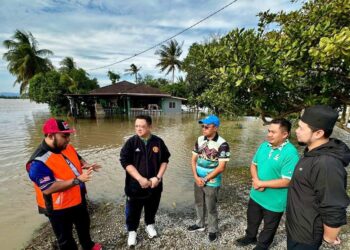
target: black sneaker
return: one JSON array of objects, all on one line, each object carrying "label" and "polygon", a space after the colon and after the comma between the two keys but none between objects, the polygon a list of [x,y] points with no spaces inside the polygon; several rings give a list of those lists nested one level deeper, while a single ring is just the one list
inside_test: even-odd
[{"label": "black sneaker", "polygon": [[250,244],[253,244],[257,242],[257,239],[255,238],[249,238],[248,236],[244,236],[244,237],[237,239],[236,242],[241,246],[246,246]]},{"label": "black sneaker", "polygon": [[188,230],[188,231],[192,232],[197,231],[201,231],[201,232],[205,230],[205,227],[201,227],[195,224],[193,225],[192,225],[187,228]]},{"label": "black sneaker", "polygon": [[209,233],[209,241],[212,242],[217,240],[217,233]]}]

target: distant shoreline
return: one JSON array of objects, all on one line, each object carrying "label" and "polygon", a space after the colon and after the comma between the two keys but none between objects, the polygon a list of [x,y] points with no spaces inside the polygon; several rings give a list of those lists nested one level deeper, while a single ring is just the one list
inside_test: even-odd
[{"label": "distant shoreline", "polygon": [[[0,94],[0,99],[24,99],[19,96],[1,96]],[[27,99],[26,97],[25,99]]]}]

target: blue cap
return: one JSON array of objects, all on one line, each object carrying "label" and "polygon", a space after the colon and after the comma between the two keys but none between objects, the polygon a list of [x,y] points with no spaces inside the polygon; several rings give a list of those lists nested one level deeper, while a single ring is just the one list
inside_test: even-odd
[{"label": "blue cap", "polygon": [[219,127],[220,123],[220,121],[218,117],[214,115],[210,115],[206,117],[198,122],[200,124],[209,124],[207,125],[211,124],[216,125],[214,126]]}]

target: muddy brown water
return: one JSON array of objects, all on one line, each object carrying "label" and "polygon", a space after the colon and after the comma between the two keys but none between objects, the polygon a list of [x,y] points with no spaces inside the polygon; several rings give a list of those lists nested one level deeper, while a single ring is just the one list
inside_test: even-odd
[{"label": "muddy brown water", "polygon": [[[43,138],[41,131],[42,124],[50,115],[47,105],[33,103],[28,100],[16,100],[0,99],[0,218],[0,235],[1,249],[21,249],[31,237],[33,233],[47,219],[37,213],[33,188],[25,170],[25,163]],[[125,173],[119,163],[119,156],[120,150],[125,140],[134,133],[134,121],[132,117],[120,116],[114,118],[94,120],[83,119],[76,122],[70,121],[71,127],[75,127],[77,131],[71,138],[71,142],[86,160],[101,164],[103,168],[99,173],[95,173],[92,180],[88,185],[89,198],[95,201],[105,200],[119,202],[124,202],[123,191]],[[191,152],[196,139],[200,135],[201,129],[197,122],[199,118],[198,114],[163,115],[154,118],[153,132],[164,140],[172,155],[170,159],[169,166],[164,178],[164,191],[162,197],[161,206],[176,209],[181,209],[193,204],[193,180],[190,166]],[[258,145],[264,140],[266,129],[259,118],[246,117],[235,121],[223,121],[219,132],[228,142],[231,148],[231,160],[228,167],[243,166],[248,166],[252,156]],[[338,136],[344,139],[349,145],[350,135],[341,131],[336,131]]]}]

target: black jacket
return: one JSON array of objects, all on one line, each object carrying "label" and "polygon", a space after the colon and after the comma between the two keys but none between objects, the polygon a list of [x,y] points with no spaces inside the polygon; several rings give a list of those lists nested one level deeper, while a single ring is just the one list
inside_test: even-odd
[{"label": "black jacket", "polygon": [[[148,179],[157,176],[161,164],[165,162],[168,163],[169,161],[170,154],[163,140],[155,135],[151,135],[147,142],[147,146],[136,134],[127,140],[120,153],[120,160],[121,164],[124,169],[129,165],[133,165],[138,171],[142,176]],[[147,189],[142,189],[137,180],[132,177],[126,172],[125,187],[125,192],[127,196],[134,198],[146,198],[153,192],[162,191],[162,182],[154,189],[149,188]]]},{"label": "black jacket", "polygon": [[307,244],[317,245],[322,243],[323,233],[323,224],[335,228],[346,224],[346,209],[350,202],[349,198],[346,192],[347,180],[347,174],[345,167],[350,163],[350,151],[346,144],[339,140],[335,139],[331,139],[328,143],[322,145],[310,151],[305,150],[303,158],[297,163],[288,191],[287,212],[287,235],[294,241]]}]

